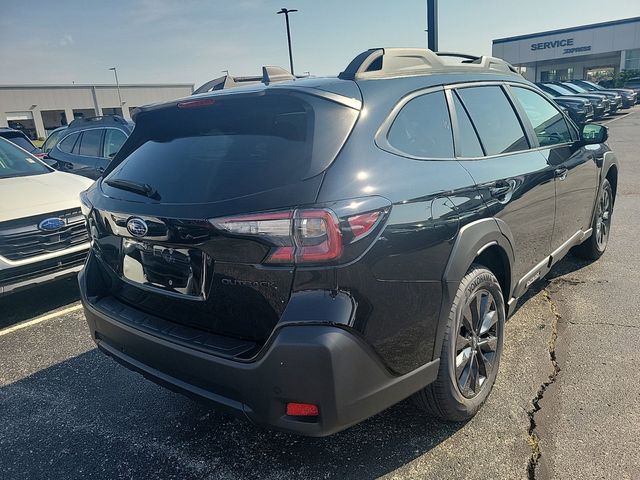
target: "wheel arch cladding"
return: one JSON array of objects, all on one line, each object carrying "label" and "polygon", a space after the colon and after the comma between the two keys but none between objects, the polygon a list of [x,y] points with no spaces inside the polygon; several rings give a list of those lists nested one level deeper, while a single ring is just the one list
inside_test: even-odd
[{"label": "wheel arch cladding", "polygon": [[612,164],[608,170],[605,178],[608,180],[611,186],[613,194],[613,201],[615,201],[617,190],[618,172],[618,168],[616,164]]},{"label": "wheel arch cladding", "polygon": [[[514,283],[511,276],[514,257],[511,239],[506,236],[510,233],[502,230],[494,218],[485,218],[465,225],[460,230],[443,276],[443,295],[434,348],[433,358],[439,358],[450,311],[452,303],[462,279],[472,265],[477,262],[492,271],[500,283],[506,305],[510,298]],[[503,268],[501,272],[496,272],[499,268]]]}]

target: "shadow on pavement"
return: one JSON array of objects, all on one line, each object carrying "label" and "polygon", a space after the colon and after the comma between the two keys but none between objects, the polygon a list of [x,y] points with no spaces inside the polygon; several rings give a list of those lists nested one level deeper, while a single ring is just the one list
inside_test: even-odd
[{"label": "shadow on pavement", "polygon": [[520,299],[514,313],[518,311],[521,307],[525,305],[527,301],[538,294],[557,278],[579,270],[591,264],[592,261],[581,259],[570,253],[556,264],[546,276],[532,284],[525,294]]},{"label": "shadow on pavement", "polygon": [[84,477],[88,474],[101,478],[374,478],[392,471],[422,455],[456,432],[463,424],[444,424],[424,414],[406,401],[348,430],[327,438],[305,438],[260,428],[163,389],[122,367],[95,349],[45,369],[0,389],[0,410],[3,418],[0,424],[0,478],[69,478]]},{"label": "shadow on pavement", "polygon": [[0,298],[0,329],[22,321],[32,319],[36,317],[50,312],[79,300],[80,299],[76,276],[69,278],[26,289]]}]

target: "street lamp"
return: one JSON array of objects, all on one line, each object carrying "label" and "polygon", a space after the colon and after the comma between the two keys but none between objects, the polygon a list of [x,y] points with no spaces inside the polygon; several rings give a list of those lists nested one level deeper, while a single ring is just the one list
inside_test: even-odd
[{"label": "street lamp", "polygon": [[283,8],[279,11],[275,13],[280,14],[285,14],[287,34],[288,46],[290,65],[290,70],[292,75],[295,75],[294,72],[292,52],[291,41],[290,29],[289,20],[289,13],[297,12],[297,9],[289,9]]},{"label": "street lamp", "polygon": [[122,100],[120,88],[117,74],[117,70],[116,67],[112,67],[108,69],[114,72],[117,89],[121,112],[122,112],[123,103]]}]

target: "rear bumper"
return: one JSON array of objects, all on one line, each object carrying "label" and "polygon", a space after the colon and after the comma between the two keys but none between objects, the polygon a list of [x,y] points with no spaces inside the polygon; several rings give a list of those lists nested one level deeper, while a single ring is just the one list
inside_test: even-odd
[{"label": "rear bumper", "polygon": [[[100,309],[94,298],[87,298],[86,279],[83,271],[79,276],[82,300],[90,331],[99,348],[125,366],[170,389],[211,403],[224,410],[247,418],[256,423],[308,436],[326,436],[346,428],[371,416],[407,397],[435,380],[440,360],[431,362],[405,375],[397,376],[389,372],[372,349],[354,333],[344,328],[325,325],[291,325],[280,328],[254,361],[243,361],[226,358],[170,341],[159,335],[154,335],[117,318],[115,314]],[[287,402],[318,404],[320,415],[310,420],[286,415]]]}]

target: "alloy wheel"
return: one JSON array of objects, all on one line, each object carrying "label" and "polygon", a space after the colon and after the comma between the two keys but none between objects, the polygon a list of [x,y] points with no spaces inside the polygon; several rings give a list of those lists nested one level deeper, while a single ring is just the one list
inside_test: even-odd
[{"label": "alloy wheel", "polygon": [[458,388],[461,394],[468,398],[475,397],[482,389],[494,370],[498,344],[498,313],[494,297],[488,290],[480,289],[467,299],[458,328],[455,347],[455,376]]}]

